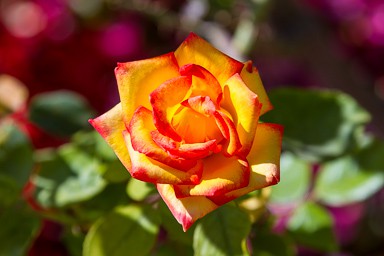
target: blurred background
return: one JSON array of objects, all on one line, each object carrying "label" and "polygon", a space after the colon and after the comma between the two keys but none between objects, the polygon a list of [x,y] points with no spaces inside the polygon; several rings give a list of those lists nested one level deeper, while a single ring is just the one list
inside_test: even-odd
[{"label": "blurred background", "polygon": [[[258,69],[266,89],[272,93],[271,99],[278,113],[265,118],[286,125],[287,138],[282,167],[304,170],[287,188],[292,189],[300,182],[305,184],[302,192],[288,204],[279,199],[277,189],[268,208],[275,217],[272,234],[284,234],[289,213],[301,202],[312,201],[312,189],[315,195],[313,201],[324,207],[333,220],[331,229],[336,238],[328,243],[336,246],[322,246],[302,238],[295,231],[295,221],[291,220],[288,225],[294,244],[304,244],[304,248],[295,249],[293,254],[310,255],[384,255],[384,191],[383,187],[384,123],[384,2],[380,0],[210,0],[36,0],[30,1],[0,0],[0,113],[4,121],[10,114],[31,142],[33,150],[58,147],[69,140],[77,128],[70,129],[63,134],[56,134],[62,124],[52,116],[47,122],[41,108],[46,102],[68,104],[58,99],[76,98],[87,109],[84,120],[104,112],[119,102],[114,70],[116,63],[152,57],[172,51],[193,31],[230,56],[242,61],[251,60]],[[43,224],[37,226],[23,244],[30,255],[75,255],[61,238],[62,225],[60,219],[43,216]],[[329,193],[343,193],[338,186],[353,168],[350,163],[355,161],[375,167],[367,168],[373,175],[354,176],[349,186],[347,199],[332,198]],[[338,179],[323,178],[324,187],[316,186],[319,172],[334,173],[343,170]],[[309,102],[322,101],[308,112],[305,105],[296,104],[304,97]],[[369,135],[360,135],[358,142],[343,137],[352,132],[349,128]],[[341,128],[336,141],[325,133],[330,129],[330,133]],[[307,137],[299,137],[309,129],[318,132]],[[339,111],[339,103],[344,114],[339,117],[333,116],[335,110]],[[271,248],[265,248],[266,255],[275,255]],[[283,114],[293,116],[289,121],[282,118]],[[59,92],[66,94],[52,95],[47,92]],[[329,140],[337,146],[329,148]],[[80,124],[81,128],[88,129],[86,124]],[[313,140],[318,135],[320,142]],[[253,247],[262,246],[254,242]],[[329,96],[329,90],[336,93]],[[328,102],[336,105],[330,108]],[[3,231],[0,237],[7,237]]]}]

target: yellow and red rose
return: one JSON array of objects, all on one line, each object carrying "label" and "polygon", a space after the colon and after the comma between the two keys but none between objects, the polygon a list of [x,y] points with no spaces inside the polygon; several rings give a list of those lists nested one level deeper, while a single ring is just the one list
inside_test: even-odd
[{"label": "yellow and red rose", "polygon": [[175,52],[149,59],[118,64],[115,70],[121,102],[106,113],[89,121],[108,143],[133,177],[140,180],[156,184],[157,190],[177,220],[185,231],[197,220],[221,205],[250,192],[279,182],[279,167],[282,133],[282,127],[276,124],[259,123],[259,116],[272,109],[271,105],[257,71],[250,62],[241,63],[224,54],[196,35],[191,33]]}]

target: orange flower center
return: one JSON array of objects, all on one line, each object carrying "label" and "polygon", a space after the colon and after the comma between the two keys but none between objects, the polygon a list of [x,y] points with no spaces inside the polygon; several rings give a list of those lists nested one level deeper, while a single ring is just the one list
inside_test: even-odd
[{"label": "orange flower center", "polygon": [[219,129],[216,124],[215,119],[211,116],[207,116],[187,107],[181,106],[175,114],[172,119],[171,123],[176,132],[179,134],[186,143],[195,143],[204,142],[215,139],[218,143],[224,139]]}]

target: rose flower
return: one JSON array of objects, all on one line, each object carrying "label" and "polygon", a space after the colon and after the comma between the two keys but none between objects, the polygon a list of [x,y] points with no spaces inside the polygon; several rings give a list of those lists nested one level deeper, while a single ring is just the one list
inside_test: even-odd
[{"label": "rose flower", "polygon": [[273,109],[258,74],[251,61],[243,63],[237,61],[224,54],[196,35],[191,33],[176,51],[154,58],[118,64],[115,70],[121,102],[106,113],[89,121],[112,148],[118,157],[133,177],[142,181],[154,183],[158,191],[174,216],[185,231],[198,219],[226,203],[250,192],[279,183],[279,168],[282,134],[282,127],[276,124],[259,123],[259,116]]}]

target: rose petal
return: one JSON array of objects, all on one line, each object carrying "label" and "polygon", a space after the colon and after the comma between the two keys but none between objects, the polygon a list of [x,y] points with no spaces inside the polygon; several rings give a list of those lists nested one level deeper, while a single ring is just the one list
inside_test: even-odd
[{"label": "rose petal", "polygon": [[181,103],[181,105],[188,107],[201,114],[207,117],[212,117],[216,110],[216,107],[209,96],[194,96],[196,97],[191,97]]},{"label": "rose petal", "polygon": [[219,152],[220,150],[216,142],[216,140],[212,140],[201,143],[184,144],[175,141],[170,138],[163,135],[156,130],[151,132],[152,137],[153,141],[171,155],[176,157],[180,157],[184,159],[200,159],[209,156],[213,152]]},{"label": "rose petal", "polygon": [[190,144],[197,143],[201,143],[205,142],[209,140],[215,140],[219,143],[223,138],[223,137],[216,123],[216,121],[213,115],[216,111],[216,106],[208,96],[194,96],[196,97],[189,98],[181,103],[181,108],[175,114],[172,119],[172,125],[177,132],[182,138],[184,142]]},{"label": "rose petal", "polygon": [[180,67],[189,64],[196,64],[206,69],[217,79],[219,83],[223,86],[226,81],[234,74],[240,72],[244,64],[226,55],[215,48],[210,44],[195,34],[191,32],[188,37],[184,41],[178,48],[175,52],[175,56]]},{"label": "rose petal", "polygon": [[179,67],[173,53],[169,53],[158,57],[143,60],[124,63],[119,63],[115,71],[116,78],[117,80],[122,107],[124,114],[124,119],[126,123],[128,123],[137,107],[141,105],[152,111],[152,107],[149,101],[148,96],[149,94],[167,80],[179,76]]},{"label": "rose petal", "polygon": [[110,110],[102,115],[94,119],[89,120],[90,124],[94,127],[105,140],[114,151],[117,156],[123,164],[128,170],[131,168],[131,163],[128,151],[124,141],[123,135],[123,131],[126,129],[123,120],[123,115],[121,105],[120,103],[114,107]]},{"label": "rose petal", "polygon": [[177,141],[181,141],[180,135],[175,131],[170,122],[171,122],[172,118],[179,107],[179,103],[183,101],[191,85],[191,78],[184,76],[180,76],[178,77],[167,81],[162,84],[150,94],[150,101],[152,105],[153,111],[153,116],[155,125],[160,133],[172,138]]},{"label": "rose petal", "polygon": [[228,156],[232,156],[236,154],[241,148],[242,147],[235,125],[231,119],[226,114],[221,111],[216,111],[214,114],[215,119],[217,125],[221,131],[224,138],[227,139],[227,143],[224,145],[224,153]]},{"label": "rose petal", "polygon": [[202,162],[197,160],[197,164],[192,168],[186,172],[176,169],[148,157],[146,155],[134,150],[131,143],[131,136],[126,130],[123,134],[125,139],[126,144],[130,155],[132,167],[130,170],[131,176],[142,181],[154,183],[175,184],[196,184],[200,182],[200,178],[202,173]]},{"label": "rose petal", "polygon": [[175,185],[174,187],[176,195],[180,198],[190,196],[213,196],[223,194],[233,190],[245,187],[249,184],[250,170],[247,160],[242,160],[236,157],[232,157],[228,158],[221,154],[216,154],[204,159],[204,168],[200,183],[194,186],[182,185],[179,186]]},{"label": "rose petal", "polygon": [[240,155],[240,156],[245,157],[247,156],[251,148],[256,130],[257,125],[259,118],[260,110],[262,106],[259,102],[257,95],[250,90],[242,80],[239,74],[235,74],[226,82],[226,86],[224,88],[224,97],[221,106],[229,112],[234,120],[234,122],[239,139],[242,146],[240,150],[236,153]]},{"label": "rose petal", "polygon": [[192,82],[191,91],[190,97],[199,96],[209,96],[212,100],[214,102],[218,105],[222,97],[222,88],[217,80],[209,71],[202,67],[198,65],[192,64],[188,64],[180,67],[180,74],[182,75],[191,77]]},{"label": "rose petal", "polygon": [[244,66],[240,74],[241,77],[244,82],[250,89],[252,91],[257,95],[262,106],[260,114],[261,115],[273,109],[273,107],[270,101],[260,78],[257,68],[253,67],[252,65],[252,61],[244,62]]},{"label": "rose petal", "polygon": [[151,132],[155,131],[158,132],[153,124],[152,113],[151,111],[143,107],[139,107],[135,112],[132,118],[128,128],[129,133],[132,134],[131,138],[131,142],[133,149],[153,159],[177,169],[184,171],[186,171],[196,165],[196,160],[191,160],[183,159],[179,157],[172,157],[154,142],[152,138]]},{"label": "rose petal", "polygon": [[211,201],[205,197],[201,196],[188,197],[179,199],[175,196],[175,193],[172,185],[164,184],[156,184],[159,193],[170,210],[176,219],[183,227],[184,232],[187,231],[196,220],[204,216],[219,207]]},{"label": "rose petal", "polygon": [[209,197],[212,201],[219,205],[221,205],[250,192],[259,189],[278,183],[280,178],[280,158],[282,138],[283,129],[281,125],[266,123],[260,123],[258,126],[252,148],[247,158],[251,169],[250,181],[247,187],[232,191],[223,195]]}]

